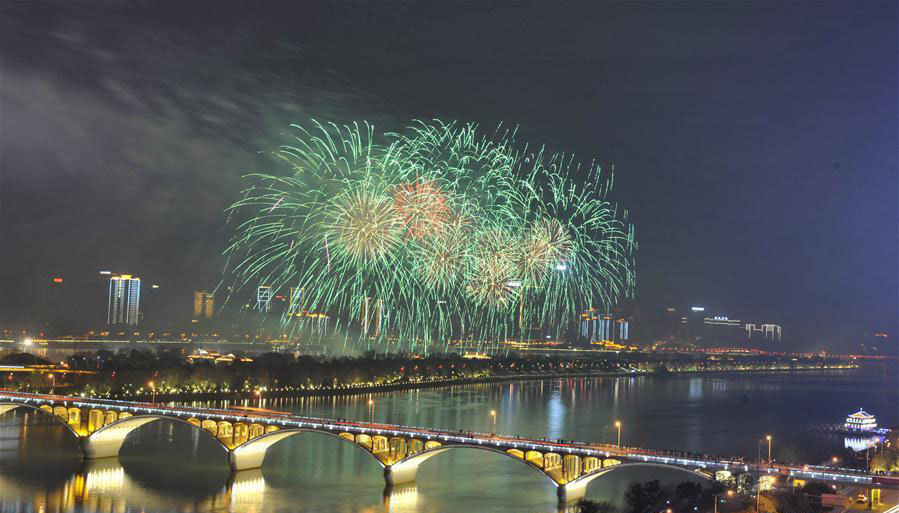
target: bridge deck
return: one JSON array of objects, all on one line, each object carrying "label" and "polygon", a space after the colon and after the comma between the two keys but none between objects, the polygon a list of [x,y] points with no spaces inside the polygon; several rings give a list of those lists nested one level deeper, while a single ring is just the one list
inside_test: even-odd
[{"label": "bridge deck", "polygon": [[[184,406],[168,406],[144,403],[103,399],[31,394],[0,391],[0,402],[33,406],[50,405],[64,405],[68,407],[109,410],[138,415],[162,416],[182,419],[199,417],[237,423],[257,423],[285,429],[300,429],[326,432],[334,434],[345,433],[374,436],[404,437],[424,442],[435,441],[442,445],[475,446],[503,451],[536,451],[564,456],[573,455],[583,458],[612,458],[626,462],[672,465],[691,469],[726,470],[778,475],[796,478],[866,485],[899,486],[899,478],[884,478],[853,469],[837,468],[814,465],[795,465],[776,463],[757,463],[738,458],[725,458],[694,454],[624,447],[592,442],[551,440],[482,433],[460,430],[450,430],[413,426],[310,417],[262,410],[197,408]],[[565,480],[550,476],[561,485]],[[386,467],[393,461],[382,461]],[[548,468],[544,468],[547,475],[552,471]],[[85,437],[90,433],[78,433]]]}]

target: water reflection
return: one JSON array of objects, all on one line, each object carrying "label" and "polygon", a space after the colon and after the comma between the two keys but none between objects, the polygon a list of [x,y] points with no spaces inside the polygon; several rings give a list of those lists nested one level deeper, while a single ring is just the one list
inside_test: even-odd
[{"label": "water reflection", "polygon": [[[386,490],[378,463],[357,448],[326,435],[302,434],[282,441],[267,455],[263,469],[232,474],[220,449],[211,440],[185,425],[161,422],[144,425],[127,439],[119,461],[81,462],[76,444],[55,420],[45,415],[19,411],[0,417],[0,511],[93,512],[125,511],[262,513],[280,511],[362,513],[468,513],[475,511],[556,513],[555,489],[537,472],[504,456],[481,451],[449,451],[422,464],[415,486]],[[836,437],[810,434],[809,425],[842,419],[862,395],[885,423],[896,423],[896,383],[872,385],[863,375],[817,375],[744,377],[651,377],[587,379],[561,379],[339,397],[249,400],[240,403],[317,416],[367,419],[369,398],[376,402],[375,418],[403,424],[486,431],[492,429],[491,409],[498,410],[498,431],[511,434],[614,441],[614,419],[622,419],[624,444],[756,457],[759,434],[771,432],[784,444],[794,443],[808,462],[821,461],[838,452],[846,442]],[[593,482],[587,491],[590,499],[621,501],[629,482],[659,478],[674,483],[684,480],[682,471],[666,475],[653,470],[629,468]]]},{"label": "water reflection", "polygon": [[384,495],[384,511],[391,513],[410,513],[417,512],[418,501],[419,495],[417,485],[412,484],[397,486],[389,486],[385,488]]},{"label": "water reflection", "polygon": [[139,480],[115,458],[99,460],[88,460],[61,482],[55,479],[44,479],[36,475],[25,476],[16,469],[3,465],[0,471],[0,511],[12,513],[29,509],[49,513],[62,513],[74,511],[101,511],[111,513],[126,512],[136,510],[163,511],[170,510],[188,513],[203,511],[230,510],[229,506],[238,503],[257,505],[261,503],[265,490],[264,479],[259,471],[234,474],[231,479],[221,483],[213,490],[205,489],[201,480],[197,480],[189,473],[179,472],[176,467],[165,471],[175,473],[185,489],[195,489],[193,494],[172,494],[171,490],[148,486]]}]

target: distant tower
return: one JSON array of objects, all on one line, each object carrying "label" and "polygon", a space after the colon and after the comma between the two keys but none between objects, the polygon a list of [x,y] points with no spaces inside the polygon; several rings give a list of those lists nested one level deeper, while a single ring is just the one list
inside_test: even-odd
[{"label": "distant tower", "polygon": [[382,324],[385,313],[382,299],[371,298],[364,296],[361,307],[362,308],[360,322],[361,331],[363,336],[368,336],[371,332],[375,337],[379,336],[384,328]]},{"label": "distant tower", "polygon": [[194,291],[194,319],[204,318],[209,319],[213,317],[214,311],[214,295],[207,291]]},{"label": "distant tower", "polygon": [[270,311],[272,295],[272,291],[271,286],[262,285],[258,287],[257,292],[257,308],[259,311],[268,312]]},{"label": "distant tower", "polygon": [[138,324],[140,292],[140,278],[125,274],[111,276],[109,284],[108,307],[107,323],[111,325],[134,325]]},{"label": "distant tower", "polygon": [[290,287],[289,292],[288,315],[291,316],[298,316],[302,314],[300,301],[301,297],[302,289],[294,287]]}]

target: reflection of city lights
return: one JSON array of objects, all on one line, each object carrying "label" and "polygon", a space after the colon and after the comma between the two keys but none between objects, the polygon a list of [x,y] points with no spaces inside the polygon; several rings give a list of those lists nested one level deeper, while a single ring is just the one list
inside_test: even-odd
[{"label": "reflection of city lights", "polygon": [[108,491],[122,488],[124,484],[125,476],[124,468],[120,466],[115,468],[92,470],[88,471],[85,477],[85,492]]},{"label": "reflection of city lights", "polygon": [[239,502],[256,502],[261,500],[266,488],[264,477],[261,476],[250,479],[245,479],[237,480],[231,485],[230,492],[230,498],[232,503]]},{"label": "reflection of city lights", "polygon": [[391,489],[389,493],[384,495],[385,504],[385,508],[388,513],[399,513],[415,509],[418,501],[418,493],[416,485],[405,485]]}]

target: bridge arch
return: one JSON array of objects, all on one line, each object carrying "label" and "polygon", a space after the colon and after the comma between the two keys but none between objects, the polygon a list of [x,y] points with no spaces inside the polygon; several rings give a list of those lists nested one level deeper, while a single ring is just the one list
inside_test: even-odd
[{"label": "bridge arch", "polygon": [[128,434],[146,424],[160,420],[189,426],[193,430],[202,432],[227,454],[229,449],[224,443],[206,430],[195,424],[181,418],[161,415],[133,415],[116,421],[100,428],[88,436],[81,439],[84,456],[89,459],[94,459],[117,456]]},{"label": "bridge arch", "polygon": [[[306,428],[288,428],[266,433],[251,439],[241,444],[229,452],[229,460],[232,470],[237,471],[261,467],[268,448],[280,441],[292,436],[307,432],[326,435],[337,438],[358,448],[373,458],[383,468],[388,466],[371,450],[376,448],[372,444],[372,436],[368,434],[337,433],[329,431]],[[345,435],[353,435],[352,441]]]},{"label": "bridge arch", "polygon": [[0,415],[14,410],[20,408],[22,408],[43,413],[50,416],[66,428],[73,436],[76,442],[80,439],[80,436],[76,430],[67,422],[51,411],[31,404],[15,403],[0,403]]},{"label": "bridge arch", "polygon": [[623,468],[652,467],[675,470],[687,473],[692,476],[711,481],[713,479],[701,473],[696,472],[685,467],[668,464],[652,462],[644,462],[636,461],[604,467],[594,472],[583,475],[563,485],[559,486],[558,493],[560,501],[567,502],[577,500],[585,497],[587,485],[592,481],[605,475]]},{"label": "bridge arch", "polygon": [[415,482],[419,465],[430,458],[449,450],[471,449],[491,452],[505,456],[536,470],[556,487],[561,486],[542,467],[527,459],[523,459],[514,454],[502,449],[484,445],[445,445],[429,448],[405,457],[385,469],[385,478],[388,485],[397,485]]}]

